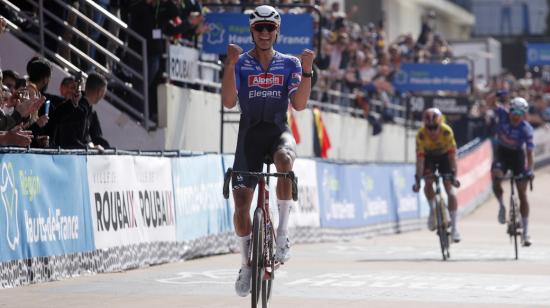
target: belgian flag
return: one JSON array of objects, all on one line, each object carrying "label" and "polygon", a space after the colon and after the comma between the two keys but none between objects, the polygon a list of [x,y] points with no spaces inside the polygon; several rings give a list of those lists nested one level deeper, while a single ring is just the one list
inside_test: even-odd
[{"label": "belgian flag", "polygon": [[313,128],[314,137],[313,135],[314,152],[317,157],[328,158],[327,152],[331,148],[330,139],[327,132],[326,128],[322,119],[321,112],[318,107],[313,107],[314,130]]}]

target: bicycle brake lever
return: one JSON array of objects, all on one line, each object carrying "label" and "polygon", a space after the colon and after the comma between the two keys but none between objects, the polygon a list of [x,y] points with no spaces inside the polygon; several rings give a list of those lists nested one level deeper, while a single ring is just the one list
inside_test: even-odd
[{"label": "bicycle brake lever", "polygon": [[224,176],[223,193],[224,198],[227,199],[229,198],[229,185],[232,173],[232,168],[228,168]]}]

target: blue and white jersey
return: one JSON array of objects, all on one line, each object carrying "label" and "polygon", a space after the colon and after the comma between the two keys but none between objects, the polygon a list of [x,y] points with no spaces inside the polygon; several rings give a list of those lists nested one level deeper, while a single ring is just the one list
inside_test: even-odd
[{"label": "blue and white jersey", "polygon": [[249,51],[241,54],[235,68],[236,80],[236,84],[241,112],[241,125],[252,126],[262,122],[274,123],[283,131],[287,124],[286,115],[290,97],[297,89],[300,83],[302,71],[300,61],[296,57],[275,52],[271,63],[266,71],[263,70],[259,61],[249,54]]},{"label": "blue and white jersey", "polygon": [[519,150],[523,149],[524,143],[527,149],[534,149],[533,136],[533,127],[526,121],[521,121],[518,126],[514,126],[510,123],[509,114],[507,110],[500,106],[498,106],[495,110],[497,117],[496,140],[498,144],[508,149]]}]

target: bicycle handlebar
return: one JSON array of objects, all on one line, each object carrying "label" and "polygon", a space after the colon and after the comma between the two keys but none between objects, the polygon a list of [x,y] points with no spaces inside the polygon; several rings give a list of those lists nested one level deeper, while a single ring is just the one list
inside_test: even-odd
[{"label": "bicycle handlebar", "polygon": [[257,172],[239,171],[233,171],[232,168],[228,168],[224,176],[223,195],[225,199],[229,199],[229,186],[231,178],[233,174],[237,174],[247,176],[254,176],[258,178],[261,177],[280,177],[292,180],[292,199],[297,202],[298,198],[298,179],[295,175],[293,171],[289,171],[288,173],[282,173],[278,172],[272,173]]},{"label": "bicycle handlebar", "polygon": [[457,188],[459,188],[461,183],[460,182],[453,173],[437,174],[439,173],[435,174],[425,175],[419,178],[424,180],[427,178],[436,180],[437,178],[441,178],[444,180],[452,180],[452,185],[456,187]]},{"label": "bicycle handlebar", "polygon": [[510,179],[512,181],[520,181],[526,179],[530,180],[529,181],[529,187],[531,192],[533,189],[533,181],[534,177],[533,176],[529,176],[524,174],[522,174],[515,176],[511,176]]}]

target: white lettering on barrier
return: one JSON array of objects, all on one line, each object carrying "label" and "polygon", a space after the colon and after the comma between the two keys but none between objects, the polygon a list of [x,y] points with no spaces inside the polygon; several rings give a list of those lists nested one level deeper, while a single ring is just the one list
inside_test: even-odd
[{"label": "white lettering on barrier", "polygon": [[55,209],[55,215],[52,215],[51,208],[48,208],[48,217],[42,217],[39,213],[37,217],[31,217],[27,210],[24,211],[24,220],[26,229],[27,241],[29,244],[41,242],[50,242],[60,240],[74,240],[78,239],[79,220],[78,216],[62,216],[59,208]]},{"label": "white lettering on barrier", "polygon": [[409,81],[411,83],[409,84],[426,85],[440,85],[444,84],[449,85],[467,85],[467,79],[465,78],[460,78],[442,77],[444,78],[438,77],[411,77]]},{"label": "white lettering on barrier", "polygon": [[191,215],[210,210],[223,210],[225,207],[225,203],[221,201],[217,194],[213,193],[218,191],[222,183],[210,183],[206,184],[201,184],[184,187],[176,187],[176,201],[179,206],[178,210],[181,210],[183,215]]},{"label": "white lettering on barrier", "polygon": [[232,44],[252,44],[252,38],[249,34],[245,35],[229,34],[228,38],[228,42]]},{"label": "white lettering on barrier", "polygon": [[330,210],[328,211],[326,216],[327,220],[355,219],[355,206],[353,203],[345,202],[332,202],[330,205]]},{"label": "white lettering on barrier", "polygon": [[178,81],[192,81],[198,78],[198,64],[199,54],[197,50],[190,48],[182,46],[170,45],[169,52],[169,71],[170,79]]},{"label": "white lettering on barrier", "polygon": [[311,44],[311,37],[303,36],[286,36],[281,34],[278,40],[278,43],[293,45],[306,45]]},{"label": "white lettering on barrier", "polygon": [[417,197],[415,196],[408,196],[404,197],[400,197],[399,200],[398,211],[399,213],[404,212],[410,212],[415,211],[418,209],[417,202]]},{"label": "white lettering on barrier", "polygon": [[387,200],[385,200],[379,197],[377,197],[377,198],[373,200],[369,200],[366,205],[366,208],[364,213],[364,217],[365,219],[369,217],[378,216],[380,216],[388,214],[388,208],[389,208]]}]

